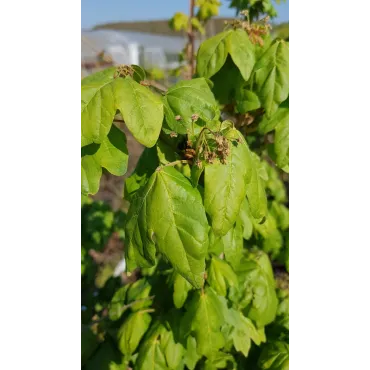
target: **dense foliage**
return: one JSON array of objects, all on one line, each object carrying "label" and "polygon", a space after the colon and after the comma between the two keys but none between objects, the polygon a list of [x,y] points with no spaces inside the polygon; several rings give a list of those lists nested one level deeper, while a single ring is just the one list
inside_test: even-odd
[{"label": "dense foliage", "polygon": [[[160,369],[288,369],[289,357],[289,297],[287,272],[289,268],[289,212],[285,180],[289,167],[289,43],[280,39],[271,40],[266,23],[252,24],[240,21],[227,26],[223,32],[203,42],[197,54],[196,73],[193,79],[180,81],[163,93],[147,84],[145,72],[139,66],[126,66],[104,70],[82,80],[82,269],[82,365],[84,369],[113,370],[131,368],[139,370]],[[98,191],[102,170],[120,176],[126,173],[129,154],[125,134],[114,123],[118,120],[123,121],[137,141],[146,147],[134,171],[125,181],[124,197],[131,203],[127,214],[120,210],[115,212],[103,203],[91,201],[88,196]],[[123,248],[127,270],[123,275],[119,270]]]}]

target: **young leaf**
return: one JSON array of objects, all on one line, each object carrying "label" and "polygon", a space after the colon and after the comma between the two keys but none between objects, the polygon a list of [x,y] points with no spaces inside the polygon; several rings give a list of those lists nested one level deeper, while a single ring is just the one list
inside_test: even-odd
[{"label": "young leaf", "polygon": [[257,62],[254,69],[254,79],[257,93],[265,110],[267,117],[271,117],[277,110],[280,103],[287,99],[289,92],[289,44],[282,40],[278,40],[271,45]]},{"label": "young leaf", "polygon": [[222,240],[224,247],[225,258],[230,264],[234,269],[239,265],[242,256],[243,246],[243,242],[241,222],[238,219],[236,223],[229,231],[226,235],[222,237]]},{"label": "young leaf", "polygon": [[89,194],[96,194],[99,189],[100,180],[102,173],[102,169],[100,165],[93,156],[86,156],[81,159],[81,195],[86,196]]},{"label": "young leaf", "polygon": [[245,88],[241,88],[237,90],[236,99],[236,107],[238,112],[241,113],[246,113],[249,111],[255,110],[261,107],[261,104],[257,95],[253,92],[249,90],[243,89]]},{"label": "young leaf", "polygon": [[191,329],[194,333],[197,345],[197,352],[199,355],[203,355],[209,358],[212,358],[217,350],[223,347],[224,343],[224,338],[220,330],[221,326],[224,321],[224,310],[222,302],[213,290],[209,286],[203,291],[196,291],[187,309],[186,317],[191,319],[190,320]]},{"label": "young leaf", "polygon": [[[197,114],[201,120],[207,122],[219,119],[220,113],[218,106],[206,80],[203,78],[198,78],[196,79],[181,81],[169,88],[164,99],[165,99],[165,106],[166,120],[170,128],[179,133],[185,133],[196,125],[192,120],[192,115]],[[178,121],[174,118],[177,116],[181,116]]]},{"label": "young leaf", "polygon": [[110,130],[116,111],[116,103],[114,89],[116,79],[113,78],[116,67],[112,67],[94,74],[82,79],[81,84],[81,146],[85,146],[94,143],[100,144],[107,135]]},{"label": "young leaf", "polygon": [[146,79],[146,75],[145,70],[141,67],[137,65],[131,65],[131,67],[134,71],[133,76],[133,78],[136,82],[141,83],[139,82]]},{"label": "young leaf", "polygon": [[255,55],[254,46],[251,42],[247,33],[245,30],[239,28],[239,29],[234,30],[228,35],[227,42],[227,47],[230,54],[235,64],[239,69],[245,81],[248,81],[254,66],[255,62]]},{"label": "young leaf", "polygon": [[265,186],[263,181],[261,177],[261,172],[260,168],[261,166],[261,162],[259,157],[253,153],[251,153],[252,161],[254,165],[252,170],[251,181],[247,185],[246,193],[249,205],[250,213],[254,219],[258,222],[262,220],[266,216],[267,212],[267,200],[265,190]]},{"label": "young leaf", "polygon": [[187,339],[187,344],[186,351],[184,355],[184,360],[185,364],[189,369],[190,370],[194,370],[197,363],[201,357],[200,354],[199,356],[196,349],[197,347],[196,339],[192,336],[188,336]]},{"label": "young leaf", "polygon": [[125,123],[137,141],[147,147],[153,147],[158,139],[162,124],[163,118],[163,105],[160,99],[146,87],[139,84],[130,77],[124,78],[117,78],[116,84],[114,85],[117,104],[117,107],[120,111]]},{"label": "young leaf", "polygon": [[258,346],[262,342],[264,338],[260,334],[255,327],[250,319],[246,318],[241,312],[231,308],[229,316],[229,323],[232,327],[230,335],[233,341],[234,346],[236,350],[242,352],[245,357],[247,357],[251,346],[251,338]]},{"label": "young leaf", "polygon": [[277,111],[269,118],[265,115],[264,116],[262,120],[259,124],[258,127],[258,131],[259,133],[264,135],[273,130],[282,122],[289,122],[289,108],[283,108],[279,107]]},{"label": "young leaf", "polygon": [[250,214],[249,205],[246,198],[243,201],[240,211],[240,219],[243,229],[243,238],[247,240],[249,240],[252,235],[253,231],[253,219],[251,215]]},{"label": "young leaf", "polygon": [[[230,362],[235,366],[236,364],[234,359],[231,354],[221,352],[217,352],[212,359],[207,359],[205,362],[204,370],[209,370],[224,369],[229,368],[228,363]],[[231,368],[235,369],[235,367]]]},{"label": "young leaf", "polygon": [[135,370],[168,370],[165,355],[160,345],[160,338],[161,334],[165,331],[164,327],[157,322],[150,330],[147,335],[144,342],[140,347],[138,357],[135,364]]},{"label": "young leaf", "polygon": [[275,318],[278,303],[275,290],[275,282],[270,261],[267,255],[262,252],[255,255],[251,254],[248,260],[243,260],[239,266],[239,272],[242,272],[241,279],[243,275],[243,281],[245,290],[251,294],[252,299],[247,316],[255,322],[256,322],[258,328],[265,326],[272,322]]},{"label": "young leaf", "polygon": [[[147,279],[143,278],[136,281],[129,286],[127,293],[126,299],[127,305],[135,301],[141,300],[150,296],[151,288],[152,288]],[[130,307],[132,311],[135,311],[151,306],[152,300],[148,299],[134,304]]]},{"label": "young leaf", "polygon": [[289,119],[282,121],[276,126],[275,135],[275,140],[274,145],[276,156],[276,162],[279,167],[285,172],[289,173]]},{"label": "young leaf", "polygon": [[127,170],[128,160],[128,152],[125,134],[118,128],[113,124],[108,134],[103,140],[101,144],[91,144],[81,149],[82,158],[81,163],[82,168],[81,172],[82,176],[82,195],[94,194],[98,191],[100,180],[102,173],[102,167],[106,168],[109,172],[116,176],[121,176],[125,174]]},{"label": "young leaf", "polygon": [[208,39],[202,43],[198,51],[197,56],[197,71],[198,75],[208,78],[212,76],[218,72],[224,64],[226,60],[228,54],[228,50],[227,46],[226,41],[231,31],[225,31],[220,33],[215,36]]},{"label": "young leaf", "polygon": [[126,356],[129,356],[134,353],[139,344],[140,341],[149,327],[151,320],[151,316],[146,312],[141,312],[139,311],[129,315],[120,328],[118,334],[118,346],[122,354]]},{"label": "young leaf", "polygon": [[126,295],[127,291],[131,284],[127,284],[116,291],[111,301],[109,309],[109,316],[110,320],[115,321],[119,319],[122,315],[125,310],[127,309],[125,305],[126,299]]},{"label": "young leaf", "polygon": [[207,280],[209,284],[218,294],[222,296],[226,296],[227,291],[227,287],[234,286],[238,286],[238,279],[235,273],[232,269],[228,264],[217,257],[213,256],[208,270],[208,276]]},{"label": "young leaf", "polygon": [[209,228],[201,197],[197,189],[193,188],[187,179],[172,167],[165,167],[153,173],[153,174],[145,186],[132,202],[127,217],[128,221],[126,225],[127,245],[139,265],[150,266],[155,264],[156,247],[163,254],[179,273],[189,281],[194,287],[198,288],[202,287],[205,264],[204,260],[208,245],[208,234]]},{"label": "young leaf", "polygon": [[174,286],[173,299],[175,307],[179,309],[183,306],[188,296],[188,292],[192,289],[192,285],[184,278],[179,274],[175,272],[173,277],[174,281]]},{"label": "young leaf", "polygon": [[184,347],[179,343],[175,343],[174,337],[172,331],[163,331],[160,338],[161,344],[160,344],[166,359],[167,364],[170,369],[176,370],[181,363],[184,353]]},{"label": "young leaf", "polygon": [[289,370],[289,344],[281,341],[277,341],[275,342],[271,342],[266,344],[263,349],[258,362],[259,367],[263,370]]}]

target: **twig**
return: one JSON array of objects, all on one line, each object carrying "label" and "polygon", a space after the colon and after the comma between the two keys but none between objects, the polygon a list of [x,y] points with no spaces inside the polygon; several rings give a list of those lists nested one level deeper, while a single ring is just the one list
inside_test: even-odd
[{"label": "twig", "polygon": [[151,86],[162,92],[166,93],[167,92],[167,88],[163,85],[153,80],[149,80],[148,82],[150,85]]},{"label": "twig", "polygon": [[187,58],[188,56],[188,62],[190,69],[190,74],[189,79],[191,79],[194,74],[194,41],[195,37],[193,29],[192,20],[194,16],[194,11],[195,1],[193,0],[189,0],[190,6],[189,18],[188,29],[188,33],[187,31],[188,37],[188,53]]}]

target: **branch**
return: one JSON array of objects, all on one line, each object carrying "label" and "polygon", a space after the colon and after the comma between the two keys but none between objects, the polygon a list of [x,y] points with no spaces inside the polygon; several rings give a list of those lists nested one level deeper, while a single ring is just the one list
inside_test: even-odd
[{"label": "branch", "polygon": [[190,6],[189,17],[188,30],[187,35],[188,33],[188,53],[187,58],[188,56],[188,62],[190,69],[190,76],[190,80],[194,74],[194,41],[195,37],[193,29],[192,20],[194,16],[194,10],[195,2],[194,0],[190,0]]}]

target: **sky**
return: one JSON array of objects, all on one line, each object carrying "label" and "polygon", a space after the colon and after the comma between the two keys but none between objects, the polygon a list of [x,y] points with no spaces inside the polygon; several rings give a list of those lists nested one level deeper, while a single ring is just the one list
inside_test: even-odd
[{"label": "sky", "polygon": [[[87,29],[99,24],[111,22],[127,21],[153,20],[158,19],[170,19],[176,12],[180,11],[188,14],[189,0],[81,0],[81,25],[83,29]],[[276,7],[278,14],[278,18],[274,19],[274,23],[281,23],[289,20],[289,0],[282,1]],[[235,9],[228,9],[230,1],[226,0],[221,0],[222,4],[219,16],[231,17],[235,16]]]}]

